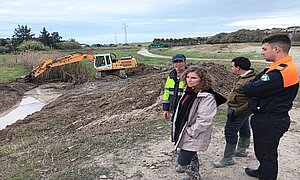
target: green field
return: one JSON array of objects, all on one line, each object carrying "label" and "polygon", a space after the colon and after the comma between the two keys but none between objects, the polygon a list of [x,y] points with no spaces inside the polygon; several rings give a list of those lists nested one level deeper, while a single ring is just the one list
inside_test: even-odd
[{"label": "green field", "polygon": [[[216,59],[220,60],[214,62],[225,66],[230,71],[230,61],[222,61],[222,59],[231,59],[238,56],[244,56],[250,59],[257,59],[262,58],[260,54],[252,52],[245,53],[235,52],[227,52],[223,51],[207,52],[199,51],[195,50],[191,51],[184,47],[179,50],[175,50],[172,48],[155,49],[153,53],[169,56],[179,53],[185,54],[188,58],[196,58],[213,59],[211,60],[200,61],[198,60],[188,60],[187,64],[195,64],[213,61]],[[133,48],[115,49],[102,49],[100,48],[92,51],[93,54],[114,53],[116,54],[117,58],[132,56],[136,58],[138,62],[157,67],[171,67],[171,63],[170,59],[161,58],[145,57],[136,53],[141,49],[138,47],[131,47]],[[0,78],[0,82],[8,81],[24,75],[27,75],[30,71],[28,67],[18,64],[21,63],[17,61],[17,56],[13,55],[0,55],[0,63],[1,67]],[[93,64],[88,61],[79,62],[84,65],[88,70],[90,77],[95,75]],[[253,63],[253,67],[259,71],[264,68],[268,64],[264,63]]]},{"label": "green field", "polygon": [[28,67],[22,65],[17,62],[17,59],[15,55],[0,55],[0,83],[5,82],[16,79],[17,78],[21,76],[27,75],[30,72]]}]

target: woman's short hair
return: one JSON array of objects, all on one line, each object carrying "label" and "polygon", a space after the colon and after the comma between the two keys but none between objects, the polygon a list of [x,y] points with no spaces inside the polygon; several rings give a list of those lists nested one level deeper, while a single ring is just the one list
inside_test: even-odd
[{"label": "woman's short hair", "polygon": [[186,80],[187,74],[191,72],[195,72],[200,78],[201,79],[200,83],[195,89],[196,91],[207,90],[210,88],[211,88],[212,84],[211,78],[206,69],[199,67],[194,66],[186,69],[181,76],[182,79],[185,83],[186,85]]}]

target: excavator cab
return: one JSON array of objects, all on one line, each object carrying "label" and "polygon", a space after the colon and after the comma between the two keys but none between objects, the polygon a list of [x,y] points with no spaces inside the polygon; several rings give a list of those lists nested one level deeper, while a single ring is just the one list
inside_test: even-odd
[{"label": "excavator cab", "polygon": [[111,54],[97,54],[95,55],[94,56],[94,68],[98,71],[102,71],[112,69],[113,58],[112,58]]},{"label": "excavator cab", "polygon": [[94,57],[94,67],[96,70],[96,77],[100,77],[102,76],[111,74],[116,75],[120,77],[125,78],[127,77],[126,72],[126,70],[130,70],[134,71],[137,66],[137,64],[136,59],[130,56],[131,57],[127,57],[118,59],[114,53],[109,53],[107,54],[95,54]]}]

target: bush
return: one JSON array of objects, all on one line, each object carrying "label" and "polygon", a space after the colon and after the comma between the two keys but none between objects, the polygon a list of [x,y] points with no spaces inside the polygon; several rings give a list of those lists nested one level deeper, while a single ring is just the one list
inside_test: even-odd
[{"label": "bush", "polygon": [[8,53],[9,52],[9,48],[8,48],[4,46],[0,46],[0,54]]},{"label": "bush", "polygon": [[62,42],[58,44],[58,49],[69,50],[77,49],[81,49],[82,48],[80,44],[81,43],[70,41],[66,42]]},{"label": "bush", "polygon": [[30,40],[22,42],[18,47],[18,50],[25,52],[26,51],[42,51],[49,50],[49,47],[44,46],[40,41]]}]

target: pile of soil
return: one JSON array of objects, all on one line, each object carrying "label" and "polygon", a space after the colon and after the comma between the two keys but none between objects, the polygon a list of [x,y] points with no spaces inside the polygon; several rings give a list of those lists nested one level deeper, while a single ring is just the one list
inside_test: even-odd
[{"label": "pile of soil", "polygon": [[[152,179],[164,179],[168,180],[180,178],[181,174],[175,173],[174,166],[176,162],[176,157],[167,152],[171,151],[172,145],[169,140],[169,124],[162,121],[162,110],[161,106],[163,89],[168,72],[161,72],[151,67],[144,65],[138,73],[131,78],[125,79],[108,77],[100,80],[90,80],[82,84],[71,85],[65,93],[53,102],[47,105],[40,111],[28,116],[24,120],[20,120],[0,132],[0,157],[1,163],[7,166],[0,166],[0,179],[16,178],[25,179],[77,179],[131,179]],[[212,141],[208,151],[199,153],[201,175],[206,179],[252,179],[245,174],[243,167],[257,167],[257,161],[254,154],[252,142],[249,151],[249,156],[245,158],[235,158],[237,164],[220,170],[213,167],[211,163],[221,158],[225,141],[223,127],[214,125]],[[292,131],[288,131],[284,137],[289,138],[281,142],[280,163],[285,165],[280,166],[279,179],[292,179],[299,176],[299,166],[290,167],[291,162],[298,158],[296,149],[299,149],[299,132],[295,127]],[[198,65],[207,69],[213,80],[213,88],[225,96],[231,88],[234,75],[223,66],[215,63],[204,63]],[[34,87],[34,85],[15,82],[0,85],[0,101],[4,106],[7,102],[16,103],[27,89]],[[145,135],[136,128],[144,123],[152,125],[144,130],[150,136],[143,141]],[[128,134],[126,130],[132,128],[132,134]],[[131,144],[135,148],[125,148]],[[138,141],[136,145],[132,140]],[[122,134],[123,129],[126,133]]]},{"label": "pile of soil", "polygon": [[[0,143],[3,148],[14,146],[14,144],[22,144],[22,148],[18,153],[8,153],[4,156],[0,156],[1,162],[6,164],[10,167],[14,167],[9,171],[5,171],[5,167],[0,167],[0,177],[6,177],[14,173],[15,168],[22,168],[22,164],[29,162],[32,158],[36,160],[34,170],[39,169],[43,170],[39,174],[44,177],[50,177],[56,173],[51,170],[54,165],[56,170],[69,169],[73,160],[69,160],[66,155],[73,146],[81,145],[90,136],[101,139],[106,134],[114,132],[118,132],[127,127],[134,127],[140,123],[162,118],[162,96],[165,82],[168,72],[162,72],[149,66],[143,65],[134,77],[126,79],[113,78],[109,81],[105,80],[90,80],[82,84],[71,85],[67,91],[51,103],[43,107],[42,110],[27,116],[24,120],[19,120],[5,129],[0,131]],[[233,77],[231,73],[226,70],[224,66],[213,63],[199,64],[199,66],[205,67],[211,74],[214,79],[213,88],[224,94],[229,93]],[[23,93],[35,85],[10,82],[0,89],[2,94],[12,94],[10,100],[2,95],[0,101],[3,104],[9,101],[13,104],[20,100]],[[45,153],[49,149],[58,149],[54,155],[50,153],[40,156],[41,152]],[[84,162],[84,157],[78,157],[77,163]],[[31,159],[21,154],[25,152],[29,152]],[[98,154],[95,149],[90,151],[86,150],[90,154]],[[168,128],[156,127],[158,128],[168,130]],[[172,170],[169,164],[167,169]],[[26,142],[29,146],[23,146]],[[170,159],[168,163],[174,162]],[[162,135],[163,138],[169,135]],[[117,173],[115,176],[122,176]],[[225,81],[223,77],[228,77]],[[10,159],[17,159],[13,161]]]},{"label": "pile of soil", "polygon": [[229,93],[232,87],[235,76],[231,73],[227,71],[225,66],[213,62],[210,62],[206,63],[200,64],[200,66],[207,70],[210,75],[210,76],[212,79],[213,85],[213,89],[218,92],[225,96],[225,97],[228,96]]},{"label": "pile of soil", "polygon": [[4,83],[0,83],[0,98],[1,96],[0,103],[0,113],[4,112],[5,111],[10,108],[18,102],[21,101],[23,94],[27,91],[37,86],[36,84],[30,83],[21,82],[15,81],[11,81],[13,82]]},{"label": "pile of soil", "polygon": [[[42,110],[31,115],[20,121],[8,126],[11,130],[21,126],[24,131],[30,129],[33,131],[39,131],[41,126],[36,124],[43,124],[49,122],[50,118],[54,123],[59,123],[61,128],[57,129],[50,129],[54,132],[66,133],[80,130],[93,128],[106,129],[117,128],[128,124],[132,124],[146,119],[161,118],[161,104],[164,85],[168,72],[161,72],[157,69],[143,64],[136,71],[134,78],[128,79],[124,79],[107,77],[108,79],[97,80],[89,81],[83,84],[75,85],[71,89],[61,96],[55,101],[45,106]],[[198,64],[207,69],[213,79],[213,88],[217,91],[225,96],[230,91],[232,82],[234,77],[224,66],[214,63]],[[21,98],[22,93],[12,93],[15,98],[11,99],[12,105]],[[22,92],[23,92],[33,85],[27,85]],[[86,88],[92,84],[94,88]],[[1,98],[2,103],[6,98]],[[5,92],[11,88],[4,89]],[[21,88],[20,83],[17,87]]]}]

